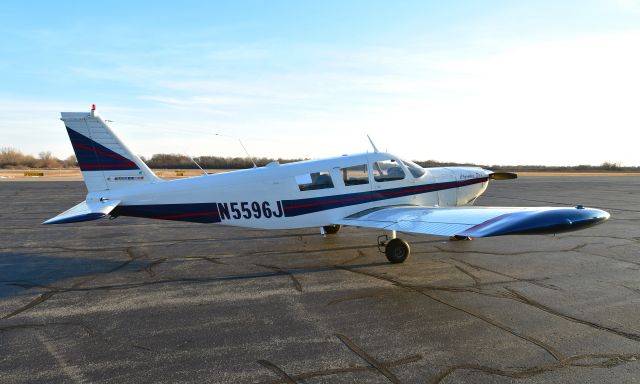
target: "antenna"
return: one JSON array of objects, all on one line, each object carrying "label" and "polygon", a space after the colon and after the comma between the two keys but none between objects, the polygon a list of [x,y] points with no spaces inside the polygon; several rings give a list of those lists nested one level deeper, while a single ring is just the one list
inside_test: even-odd
[{"label": "antenna", "polygon": [[198,168],[202,171],[204,176],[208,176],[209,174],[196,162],[194,158],[189,155],[189,154],[185,152],[185,154]]},{"label": "antenna", "polygon": [[217,133],[215,133],[215,136],[227,137],[232,138],[237,138],[241,146],[245,152],[249,159],[252,163],[254,168],[257,168],[257,166],[253,158],[248,151],[242,142],[241,139],[233,136]]},{"label": "antenna", "polygon": [[368,134],[367,133],[367,137],[371,144],[374,150],[374,153],[378,153],[379,152],[377,148],[372,140]]},{"label": "antenna", "polygon": [[238,140],[240,144],[251,161],[253,163],[253,167],[256,168],[257,168],[257,166],[252,157],[247,150],[243,144],[241,140],[241,139],[238,138]]}]

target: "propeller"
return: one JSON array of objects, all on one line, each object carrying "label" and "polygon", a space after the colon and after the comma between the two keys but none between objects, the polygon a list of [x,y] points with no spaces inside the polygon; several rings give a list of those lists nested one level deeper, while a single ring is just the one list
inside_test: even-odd
[{"label": "propeller", "polygon": [[495,172],[488,175],[488,178],[492,180],[505,180],[514,179],[518,178],[516,173],[506,172]]}]

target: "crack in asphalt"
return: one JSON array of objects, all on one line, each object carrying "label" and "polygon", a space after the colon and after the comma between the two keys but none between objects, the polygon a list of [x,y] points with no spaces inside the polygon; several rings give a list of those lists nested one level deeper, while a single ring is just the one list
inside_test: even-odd
[{"label": "crack in asphalt", "polygon": [[[452,366],[446,369],[429,382],[432,384],[439,384],[449,376],[457,371],[466,370],[480,371],[488,374],[517,379],[527,378],[539,375],[544,373],[566,368],[575,367],[600,368],[611,368],[625,363],[634,362],[640,359],[640,354],[585,354],[581,355],[573,355],[555,363],[524,368],[516,369],[503,369],[477,364],[461,364]],[[589,359],[598,359],[603,361],[589,363],[582,363],[581,361]]]},{"label": "crack in asphalt", "polygon": [[275,271],[280,274],[283,275],[288,276],[292,281],[295,289],[299,292],[303,292],[302,286],[298,279],[288,270],[280,267],[271,265],[255,264],[257,266],[269,269]]},{"label": "crack in asphalt", "polygon": [[285,372],[274,364],[266,360],[258,360],[258,362],[266,368],[277,374],[280,378],[279,380],[264,382],[262,384],[291,383],[296,383],[301,381],[318,377],[328,376],[347,373],[370,371],[379,373],[386,377],[391,383],[398,384],[402,382],[389,370],[392,368],[416,362],[424,358],[418,354],[408,356],[397,360],[387,361],[377,360],[349,338],[342,334],[334,334],[347,348],[368,364],[365,366],[353,366],[342,368],[334,368],[305,372],[294,375],[290,375]]},{"label": "crack in asphalt", "polygon": [[399,287],[425,296],[435,301],[474,317],[511,334],[521,339],[536,345],[544,350],[555,359],[559,361],[563,358],[563,355],[558,351],[547,343],[525,334],[496,320],[474,311],[463,308],[431,293],[428,293],[423,290],[408,284],[403,283],[385,276],[381,276],[370,272],[355,270],[343,266],[342,268],[351,272],[385,281]]},{"label": "crack in asphalt", "polygon": [[540,281],[548,278],[539,278],[525,279],[502,272],[498,271],[462,260],[455,258],[450,258],[457,262],[478,270],[482,270],[488,272],[515,280],[515,281],[528,282],[534,285],[549,289],[559,291],[563,291],[558,287],[553,285],[541,283]]},{"label": "crack in asphalt", "polygon": [[459,266],[455,265],[453,266],[459,271],[471,278],[474,282],[474,287],[478,288],[480,286],[481,282],[481,280],[476,276],[470,272]]},{"label": "crack in asphalt", "polygon": [[352,301],[370,298],[376,298],[382,296],[382,294],[364,294],[362,295],[356,295],[338,298],[330,301],[327,304],[327,306],[338,304],[343,302]]},{"label": "crack in asphalt", "polygon": [[[591,252],[583,251],[586,254],[603,258],[617,261],[634,265],[639,266],[640,266],[640,262],[633,261],[609,255],[604,255]],[[611,248],[615,248],[613,247],[608,247]]]},{"label": "crack in asphalt", "polygon": [[[290,376],[295,380],[300,381],[321,377],[330,376],[341,374],[361,372],[375,372],[378,370],[370,365],[364,366],[353,366],[342,368],[332,368],[320,370],[306,372]],[[401,359],[386,362],[381,360],[380,364],[388,368],[392,368],[416,362],[422,360],[422,355],[412,355]],[[260,384],[274,384],[283,383],[283,379],[274,381],[261,382]]]},{"label": "crack in asphalt", "polygon": [[167,258],[163,258],[155,260],[154,260],[150,262],[139,271],[144,271],[151,277],[155,277],[156,274],[154,270],[155,267],[163,263],[169,259]]},{"label": "crack in asphalt", "polygon": [[359,248],[356,252],[357,254],[356,256],[352,258],[347,260],[340,263],[342,265],[348,264],[360,259],[361,258],[365,257],[367,255],[360,249]]},{"label": "crack in asphalt", "polygon": [[573,247],[568,249],[548,250],[533,250],[514,252],[496,252],[482,251],[471,249],[462,249],[462,250],[443,247],[438,245],[434,245],[435,248],[442,252],[457,254],[480,254],[502,256],[515,256],[531,254],[540,253],[561,253],[568,252],[577,251],[589,245],[588,243],[584,243]]},{"label": "crack in asphalt", "polygon": [[211,263],[222,265],[228,265],[219,259],[221,258],[209,256],[187,256],[182,258],[182,259],[187,260],[203,260],[207,261]]},{"label": "crack in asphalt", "polygon": [[398,384],[400,383],[400,380],[383,364],[365,351],[346,336],[341,334],[335,334],[336,337],[343,343],[353,352],[365,361],[371,366],[388,379],[391,383]]},{"label": "crack in asphalt", "polygon": [[264,367],[268,369],[278,375],[285,383],[290,384],[296,384],[296,381],[290,376],[280,368],[274,364],[266,360],[258,360],[257,362]]},{"label": "crack in asphalt", "polygon": [[640,335],[633,333],[609,327],[587,320],[578,318],[568,314],[563,313],[543,304],[525,296],[522,294],[511,288],[505,287],[505,289],[513,295],[514,300],[518,301],[536,308],[569,321],[585,325],[600,330],[615,334],[630,340],[636,341],[640,341]]}]

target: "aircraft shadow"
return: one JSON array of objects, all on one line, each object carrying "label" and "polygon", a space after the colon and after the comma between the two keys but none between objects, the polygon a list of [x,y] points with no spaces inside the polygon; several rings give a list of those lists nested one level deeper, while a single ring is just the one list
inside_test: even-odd
[{"label": "aircraft shadow", "polygon": [[34,255],[22,253],[6,252],[0,252],[0,298],[16,295],[28,288],[55,286],[56,282],[79,277],[105,273],[115,270],[140,269],[145,263],[138,261],[106,260],[97,258],[79,257],[66,257],[47,255]]},{"label": "aircraft shadow", "polygon": [[286,267],[264,264],[257,264],[258,267],[264,268],[269,271],[212,276],[191,276],[167,278],[160,277],[142,282],[130,282],[95,286],[90,284],[75,287],[61,286],[56,284],[65,280],[108,273],[118,271],[139,271],[147,265],[149,261],[135,260],[125,261],[83,257],[64,257],[48,255],[33,255],[21,253],[0,253],[0,298],[18,295],[28,289],[33,288],[47,288],[62,289],[66,291],[91,291],[98,290],[127,289],[151,285],[178,283],[209,283],[221,281],[248,280],[284,275],[301,275],[331,271],[384,266],[390,266],[387,262],[340,264],[331,264],[314,266]]}]

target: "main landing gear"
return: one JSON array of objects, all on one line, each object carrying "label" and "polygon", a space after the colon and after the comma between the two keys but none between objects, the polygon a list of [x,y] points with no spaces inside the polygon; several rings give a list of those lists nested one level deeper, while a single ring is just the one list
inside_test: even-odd
[{"label": "main landing gear", "polygon": [[391,233],[391,240],[388,235],[383,235],[378,237],[378,248],[381,252],[385,254],[390,263],[401,263],[405,261],[411,252],[409,244],[404,240],[396,237],[396,232],[394,229]]},{"label": "main landing gear", "polygon": [[330,225],[322,227],[322,231],[323,230],[325,234],[335,234],[340,230],[341,226],[342,225]]},{"label": "main landing gear", "polygon": [[[396,232],[395,230],[389,235],[383,235],[378,237],[378,248],[380,252],[385,254],[390,263],[401,263],[405,261],[411,252],[409,244],[404,240],[396,237]],[[328,234],[335,234],[340,230],[341,226],[339,225],[328,225],[326,226],[320,227],[320,233],[324,238]]]}]

